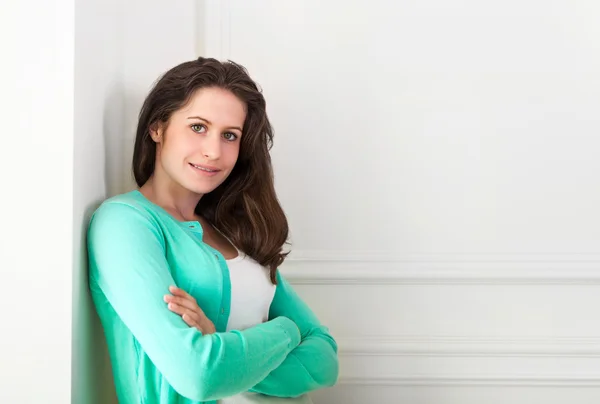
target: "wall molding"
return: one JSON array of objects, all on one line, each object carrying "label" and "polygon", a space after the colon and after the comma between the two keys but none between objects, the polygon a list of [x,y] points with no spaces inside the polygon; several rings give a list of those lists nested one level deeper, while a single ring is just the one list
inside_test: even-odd
[{"label": "wall molding", "polygon": [[533,376],[494,375],[486,376],[477,375],[449,376],[440,375],[436,376],[427,376],[415,375],[413,376],[388,376],[368,377],[341,377],[337,383],[341,385],[362,386],[444,386],[485,387],[592,387],[600,387],[600,375],[587,375]]},{"label": "wall molding", "polygon": [[231,40],[231,9],[230,0],[206,0],[197,5],[197,20],[204,22],[204,28],[198,29],[196,41],[197,41],[196,50],[199,56],[212,57],[220,60],[224,60],[230,58]]},{"label": "wall molding", "polygon": [[[393,387],[443,386],[462,387],[600,387],[600,375],[596,372],[580,373],[578,365],[568,358],[579,358],[583,360],[600,357],[600,337],[507,337],[503,338],[495,336],[418,336],[404,336],[345,338],[338,339],[339,352],[342,362],[347,358],[355,363],[364,363],[366,368],[371,369],[375,366],[383,365],[383,357],[387,358],[387,365],[376,374],[340,376],[338,385],[372,387],[388,386]],[[488,362],[486,372],[477,374],[469,373],[436,374],[436,372],[415,374],[407,373],[404,366],[399,366],[398,370],[402,374],[389,374],[393,368],[389,364],[404,362],[400,357],[454,357],[453,368],[469,363],[465,357],[488,358],[499,358],[500,362]],[[488,370],[506,362],[501,358],[512,358],[519,371],[507,374]],[[551,362],[539,362],[535,365],[520,366],[523,359],[532,357],[545,358]],[[542,364],[554,363],[550,370]]]},{"label": "wall molding", "polygon": [[475,284],[538,285],[600,285],[600,254],[406,254],[391,254],[387,252],[304,251],[296,251],[291,253],[282,266],[282,271],[292,283],[304,285],[388,285]]},{"label": "wall molding", "polygon": [[509,337],[487,336],[390,336],[382,337],[373,336],[356,338],[337,338],[340,356],[383,356],[387,357],[394,356],[462,357],[549,357],[553,358],[566,357],[581,358],[600,357],[600,337]]}]

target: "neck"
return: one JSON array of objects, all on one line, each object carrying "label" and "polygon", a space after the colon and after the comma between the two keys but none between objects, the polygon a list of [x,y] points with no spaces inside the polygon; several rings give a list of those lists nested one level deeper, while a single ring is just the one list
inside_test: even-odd
[{"label": "neck", "polygon": [[178,185],[171,180],[166,178],[166,173],[162,174],[158,169],[147,182],[139,189],[143,194],[154,203],[160,206],[171,214],[177,219],[183,221],[187,221],[198,220],[194,210],[203,195],[194,193]]}]

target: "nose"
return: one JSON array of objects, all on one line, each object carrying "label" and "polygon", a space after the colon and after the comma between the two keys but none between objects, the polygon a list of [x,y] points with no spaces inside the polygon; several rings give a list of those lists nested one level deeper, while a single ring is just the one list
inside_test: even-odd
[{"label": "nose", "polygon": [[203,156],[210,160],[216,160],[220,157],[221,153],[221,143],[220,138],[218,134],[211,133],[203,139],[201,150]]}]

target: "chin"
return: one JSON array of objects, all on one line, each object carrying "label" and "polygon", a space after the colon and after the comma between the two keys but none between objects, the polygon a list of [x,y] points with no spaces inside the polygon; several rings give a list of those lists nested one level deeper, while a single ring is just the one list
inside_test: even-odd
[{"label": "chin", "polygon": [[222,182],[217,182],[219,183],[205,184],[197,184],[199,183],[191,184],[187,184],[186,188],[192,192],[201,195],[207,194],[213,191],[219,186],[220,186]]},{"label": "chin", "polygon": [[226,180],[227,176],[222,174],[207,178],[183,178],[179,182],[183,187],[192,192],[201,195],[207,194],[213,191],[217,188]]}]

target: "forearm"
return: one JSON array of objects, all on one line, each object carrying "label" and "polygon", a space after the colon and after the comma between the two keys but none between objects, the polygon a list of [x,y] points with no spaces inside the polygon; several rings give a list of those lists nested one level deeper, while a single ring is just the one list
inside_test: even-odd
[{"label": "forearm", "polygon": [[194,364],[189,367],[184,383],[190,390],[185,396],[200,401],[216,400],[246,391],[267,377],[273,371],[280,367],[287,359],[299,342],[299,334],[289,319],[283,318],[278,318],[262,325],[242,331],[233,331],[208,335],[203,337],[210,339],[210,350],[206,347],[199,348],[201,354],[197,356]]},{"label": "forearm", "polygon": [[296,397],[309,392],[334,385],[337,380],[339,367],[337,355],[337,344],[323,327],[315,330],[297,347],[289,354],[279,367],[272,371],[264,380],[252,387],[251,391],[272,396],[285,397]]},{"label": "forearm", "polygon": [[89,280],[92,291],[101,307],[110,306],[110,312],[116,313],[156,368],[179,394],[196,401],[208,401],[245,391],[259,382],[280,365],[301,340],[300,332],[293,321],[281,315],[271,317],[270,321],[247,330],[204,335],[196,329],[188,326],[180,316],[170,311],[164,301],[164,296],[175,283],[165,256],[165,246],[159,229],[148,222],[148,218],[132,207],[119,204],[109,204],[97,211],[88,231]]}]

